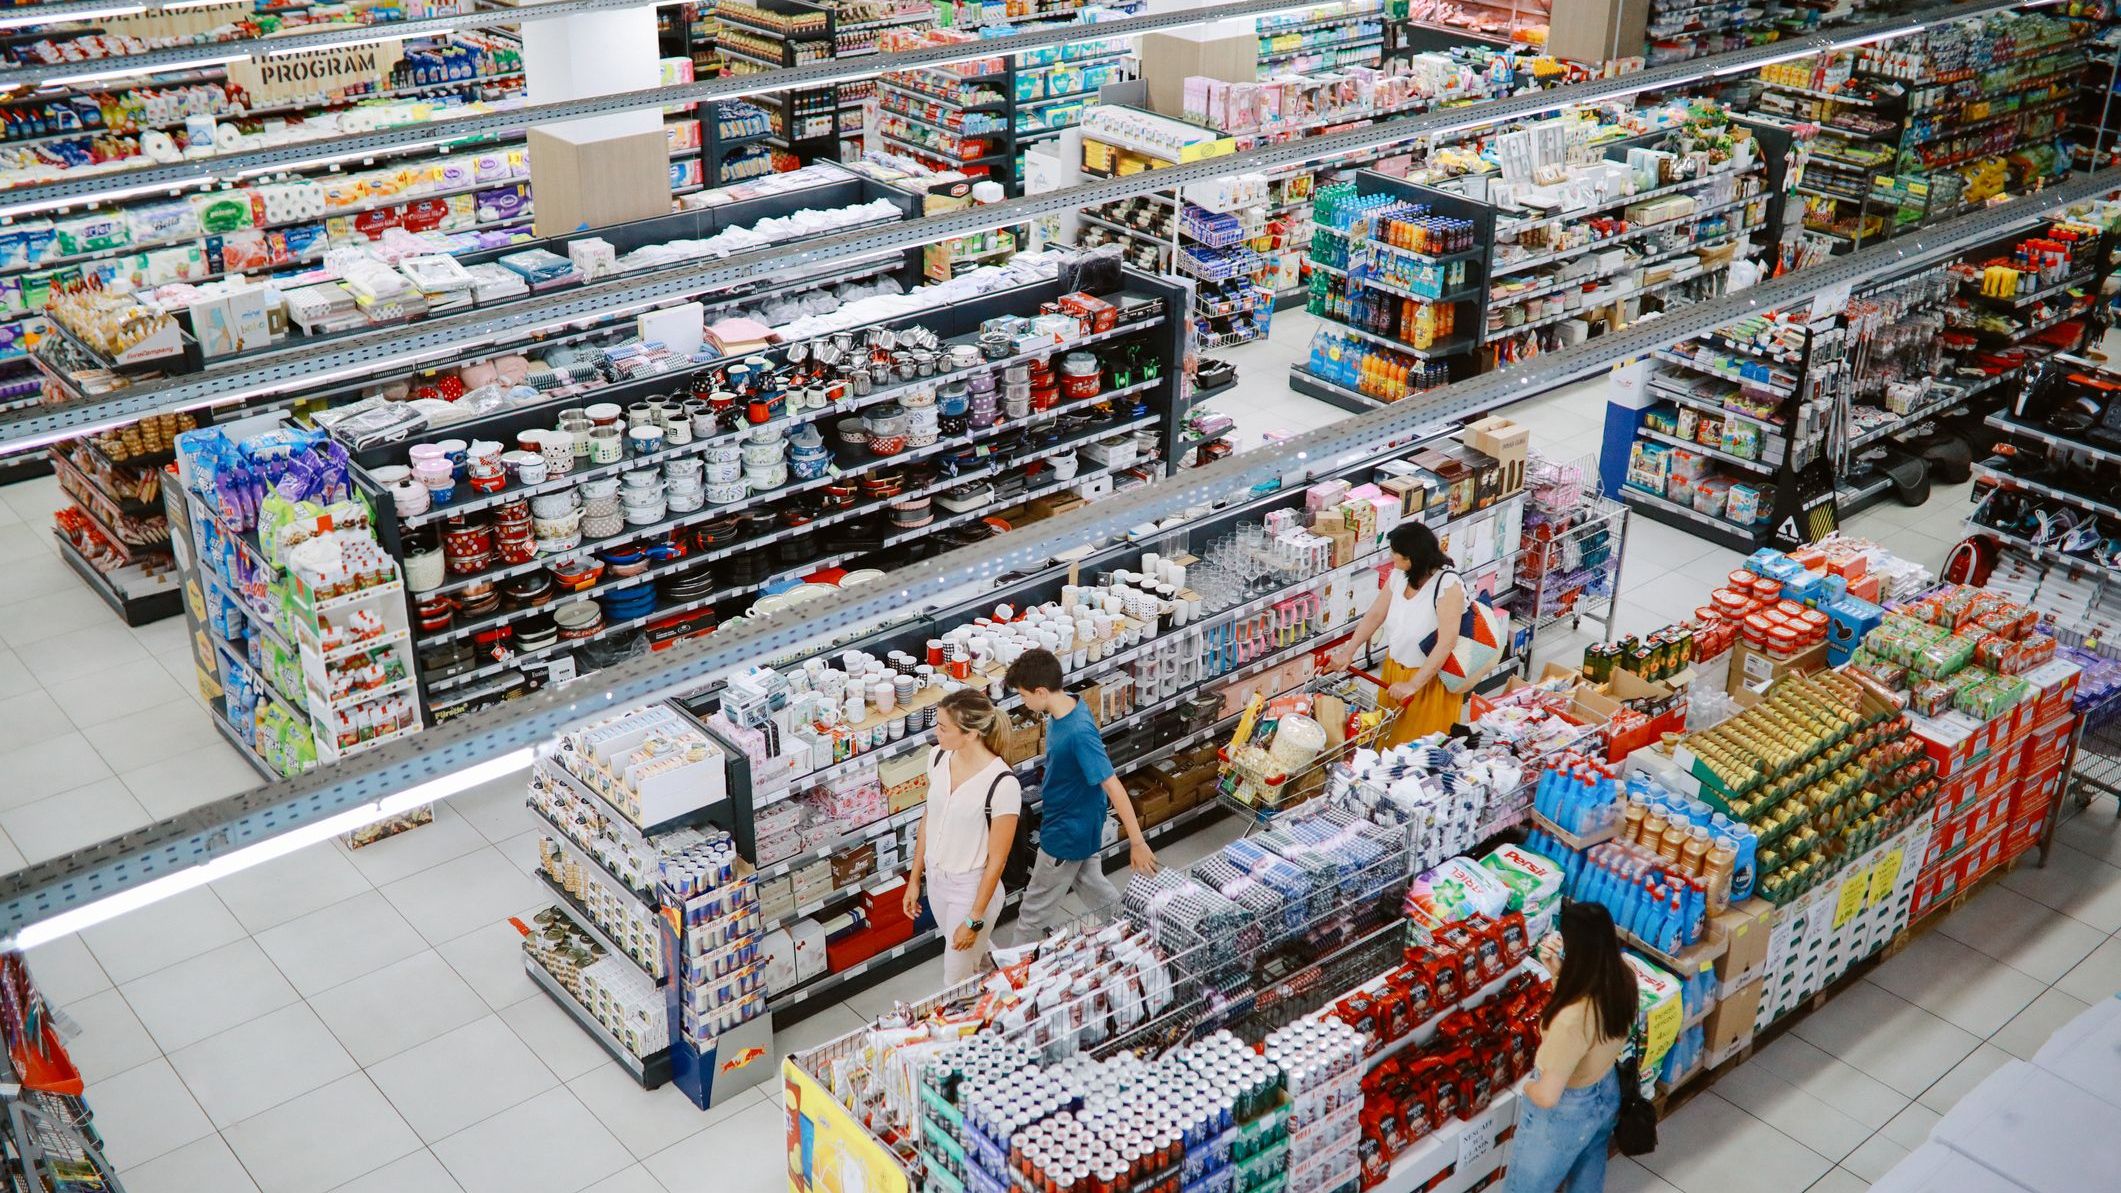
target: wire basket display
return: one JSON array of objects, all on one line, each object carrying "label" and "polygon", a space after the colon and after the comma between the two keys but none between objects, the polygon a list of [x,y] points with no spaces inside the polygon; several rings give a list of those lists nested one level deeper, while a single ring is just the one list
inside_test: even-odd
[{"label": "wire basket display", "polygon": [[1222,249],[1187,246],[1180,249],[1175,262],[1180,271],[1204,280],[1218,281],[1259,272],[1264,266],[1264,261],[1257,252],[1241,246]]},{"label": "wire basket display", "polygon": [[1400,708],[1383,700],[1384,681],[1369,673],[1354,671],[1312,680],[1298,691],[1268,702],[1256,698],[1220,755],[1223,765],[1217,796],[1228,807],[1262,823],[1322,792],[1326,769],[1358,748],[1374,748],[1396,728]]}]

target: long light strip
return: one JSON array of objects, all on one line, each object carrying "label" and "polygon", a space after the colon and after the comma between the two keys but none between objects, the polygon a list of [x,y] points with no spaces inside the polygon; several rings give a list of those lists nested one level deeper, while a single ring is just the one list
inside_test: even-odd
[{"label": "long light strip", "polygon": [[534,752],[524,748],[299,827],[217,857],[205,863],[123,889],[26,927],[11,943],[14,948],[29,949],[78,932],[127,913],[432,802],[444,800],[463,791],[529,768]]},{"label": "long light strip", "polygon": [[[973,42],[780,68],[766,72],[531,106],[435,123],[459,138],[487,137],[531,123],[557,122],[632,110],[733,99],[874,78],[882,71],[949,66],[1009,53],[1188,27],[1236,18],[1259,19],[1310,8],[1280,0],[1242,0],[1238,3],[1023,33]],[[423,126],[352,134],[71,180],[61,179],[15,188],[0,205],[0,219],[98,202],[110,185],[164,184],[174,191],[209,184],[232,173],[287,167],[288,162],[317,155],[349,157],[400,152],[411,142],[435,137],[434,128]],[[1896,36],[1927,21],[1962,19],[2054,3],[2059,0],[1985,0],[1979,3],[1922,10],[1891,19],[1652,68],[1629,75],[1573,85],[1584,102],[1610,94],[1675,87],[1776,62]],[[1571,92],[1569,87],[1543,94]]]},{"label": "long light strip", "polygon": [[[365,798],[403,778],[405,806],[434,800],[527,766],[531,746],[508,743],[541,740],[610,713],[695,691],[711,676],[791,648],[814,648],[846,630],[883,623],[927,594],[952,591],[1017,570],[1041,570],[1054,553],[1087,542],[1103,542],[1143,524],[1178,515],[1244,487],[1358,461],[1365,449],[1437,434],[1439,423],[1530,397],[1759,310],[1800,302],[1825,285],[1956,254],[2068,206],[2121,188],[2121,166],[2069,180],[2007,205],[1969,212],[1903,240],[1870,248],[1550,354],[1534,369],[1476,376],[1425,395],[1303,433],[1282,447],[1240,454],[906,569],[893,577],[897,593],[871,585],[816,601],[799,623],[752,622],[599,672],[594,686],[564,685],[436,727],[416,739],[238,796],[158,826],[0,877],[0,922],[19,926],[18,940],[45,939],[178,893],[229,871],[192,874],[307,829],[308,825],[175,872],[145,878],[129,872],[133,859],[168,858],[184,845],[211,850],[211,839],[259,811],[325,804],[336,791],[364,797],[352,811],[372,822],[393,797]],[[334,819],[332,832],[305,836],[307,844],[345,829]],[[297,846],[254,855],[248,866]],[[483,749],[502,751],[491,758],[470,757]],[[203,823],[219,823],[217,832],[198,831]],[[95,918],[70,919],[94,907]],[[42,926],[63,919],[63,930]]]},{"label": "long light strip", "polygon": [[[736,282],[761,270],[804,268],[889,247],[915,247],[1028,222],[1040,216],[1168,189],[1188,173],[1225,174],[1264,170],[1345,154],[1367,152],[1425,137],[1449,136],[1496,123],[1533,118],[1568,107],[1652,89],[1667,89],[1734,70],[1751,69],[1763,57],[1776,61],[1818,52],[1820,44],[1863,41],[1880,33],[1870,26],[1829,38],[1808,39],[1806,49],[1768,54],[1738,50],[1742,66],[1718,61],[1734,54],[1693,60],[1682,71],[1666,68],[1493,101],[1389,118],[1364,129],[1278,144],[1206,162],[1091,182],[1069,189],[906,222],[858,240],[833,236],[808,245],[778,246],[698,268],[700,289]],[[316,376],[359,376],[434,359],[436,344],[406,347],[407,330],[288,345],[221,375],[181,374],[163,383],[112,392],[96,401],[19,412],[0,418],[0,459],[89,433],[112,429],[151,413],[210,409],[316,386]],[[416,341],[459,331],[463,345],[522,335],[521,318],[534,313],[501,308],[468,311],[407,329]],[[570,305],[560,322],[590,317],[572,308],[602,292],[618,295],[656,281],[633,278],[557,294],[555,305]],[[279,375],[293,356],[318,352],[354,359],[292,380]],[[1910,27],[1908,17],[1885,23],[1893,31]],[[522,112],[509,114],[520,124]]]},{"label": "long light strip", "polygon": [[[69,11],[62,15],[48,15],[38,6],[8,9],[0,13],[0,28],[16,28],[44,24],[65,23],[141,15],[148,11],[147,6],[140,4],[121,5],[92,5],[80,10]],[[200,0],[201,3],[209,3],[215,0]]]}]

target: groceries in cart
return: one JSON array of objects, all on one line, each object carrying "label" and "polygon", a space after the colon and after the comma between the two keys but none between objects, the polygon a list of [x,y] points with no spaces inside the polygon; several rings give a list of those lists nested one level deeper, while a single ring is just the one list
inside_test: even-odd
[{"label": "groceries in cart", "polygon": [[1314,681],[1317,687],[1268,700],[1255,694],[1221,755],[1225,765],[1218,794],[1242,808],[1266,817],[1323,791],[1325,768],[1351,750],[1375,744],[1389,734],[1399,710],[1392,706],[1379,707],[1377,680],[1357,673]]}]

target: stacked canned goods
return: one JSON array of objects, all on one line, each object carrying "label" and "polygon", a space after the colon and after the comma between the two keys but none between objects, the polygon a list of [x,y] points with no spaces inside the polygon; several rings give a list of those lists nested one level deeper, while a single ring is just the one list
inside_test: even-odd
[{"label": "stacked canned goods", "polygon": [[[1037,1058],[1028,1047],[993,1036],[973,1036],[922,1067],[917,1143],[930,1173],[945,1173],[950,1180],[930,1185],[936,1188],[961,1189],[974,1184],[974,1169],[991,1163],[1000,1149],[990,1145],[984,1152],[974,1140],[971,1110],[977,1106],[984,1125],[1001,1114],[996,1093],[1007,1090],[1019,1075],[1037,1071]],[[1007,1183],[1006,1164],[982,1171],[986,1187]]]},{"label": "stacked canned goods", "polygon": [[1338,1019],[1328,1019],[1295,1022],[1269,1035],[1263,1045],[1264,1058],[1281,1071],[1288,1096],[1288,1193],[1325,1193],[1359,1178],[1363,1064],[1366,1042],[1361,1032]]}]

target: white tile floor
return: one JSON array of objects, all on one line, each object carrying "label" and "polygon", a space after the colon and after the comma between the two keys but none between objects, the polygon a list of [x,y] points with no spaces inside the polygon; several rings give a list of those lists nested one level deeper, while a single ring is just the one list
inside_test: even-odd
[{"label": "white tile floor", "polygon": [[[35,951],[30,962],[41,985],[82,1027],[72,1045],[110,1149],[134,1193],[658,1193],[773,1193],[781,1187],[783,1129],[774,1085],[701,1114],[673,1090],[642,1093],[522,973],[510,917],[540,908],[519,779],[464,793],[438,810],[435,824],[359,851],[318,846]],[[1614,1165],[1615,1191],[1861,1190],[1903,1154],[1962,1092],[2012,1055],[2029,1055],[2056,1022],[2121,987],[2121,839],[2107,805],[2064,826],[2053,867],[2019,872],[1674,1116],[1657,1155]],[[210,728],[195,699],[180,630],[172,621],[128,631],[59,563],[47,529],[57,493],[49,480],[0,489],[0,773],[0,869],[43,858],[251,785],[250,772]],[[1619,621],[1624,632],[1667,624],[1738,558],[1679,532],[1639,520],[1630,538]],[[1311,320],[1284,311],[1270,341],[1233,351],[1242,386],[1214,403],[1238,421],[1244,447],[1275,429],[1302,430],[1342,414],[1289,392],[1285,369],[1305,352]],[[1571,459],[1595,450],[1604,408],[1592,383],[1514,409],[1543,453]],[[830,1039],[938,980],[932,965],[852,996],[779,1034],[783,1053]],[[1966,505],[1963,488],[1915,510],[1883,509],[1856,524],[1929,563],[1939,560]],[[1214,829],[1166,849],[1168,861],[1186,862],[1221,842]]]}]

